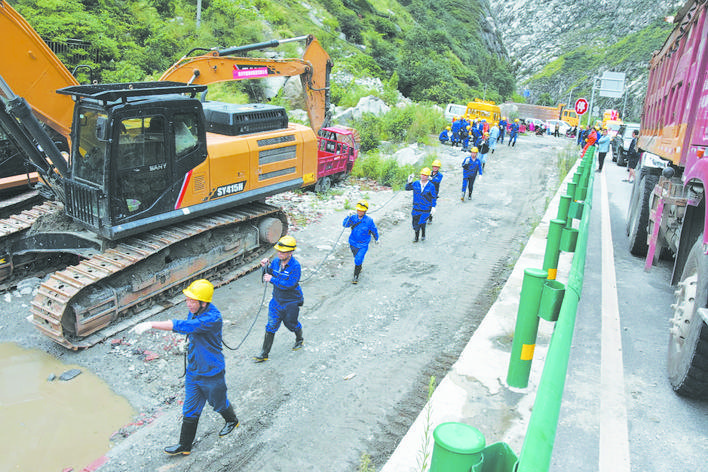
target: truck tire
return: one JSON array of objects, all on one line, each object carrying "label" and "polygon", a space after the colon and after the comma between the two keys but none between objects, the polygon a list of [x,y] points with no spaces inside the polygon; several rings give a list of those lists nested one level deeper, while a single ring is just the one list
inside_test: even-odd
[{"label": "truck tire", "polygon": [[708,327],[697,309],[708,307],[708,257],[703,252],[703,236],[701,235],[691,249],[675,294],[676,298],[671,322],[667,364],[669,380],[675,392],[680,395],[695,398],[704,399],[708,398]]},{"label": "truck tire", "polygon": [[648,236],[647,232],[649,220],[650,210],[649,206],[652,192],[659,179],[658,175],[653,175],[646,173],[642,173],[638,186],[634,188],[630,202],[630,210],[628,214],[627,226],[629,239],[629,249],[631,254],[635,256],[642,257],[646,256],[648,248],[647,238]]},{"label": "truck tire", "polygon": [[620,166],[626,166],[627,164],[626,156],[626,152],[621,148],[618,149],[617,160],[617,165]]}]

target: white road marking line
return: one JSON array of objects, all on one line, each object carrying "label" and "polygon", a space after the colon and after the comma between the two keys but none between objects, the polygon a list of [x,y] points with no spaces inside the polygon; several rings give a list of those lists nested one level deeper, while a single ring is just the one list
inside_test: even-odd
[{"label": "white road marking line", "polygon": [[601,189],[601,218],[602,274],[601,380],[599,462],[599,472],[630,472],[630,466],[627,411],[626,406],[621,335],[617,294],[617,290],[607,186],[604,172],[600,173]]}]

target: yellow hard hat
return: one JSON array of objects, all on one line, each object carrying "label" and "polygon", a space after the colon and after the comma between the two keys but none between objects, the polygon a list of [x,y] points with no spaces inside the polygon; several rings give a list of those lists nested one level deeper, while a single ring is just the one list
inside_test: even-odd
[{"label": "yellow hard hat", "polygon": [[360,211],[364,211],[364,212],[368,211],[369,206],[367,201],[365,200],[360,200],[356,205],[356,210]]},{"label": "yellow hard hat", "polygon": [[477,153],[479,151],[477,147],[472,147],[470,150],[471,153]]},{"label": "yellow hard hat", "polygon": [[518,122],[519,122],[519,119],[518,118],[513,121]]},{"label": "yellow hard hat", "polygon": [[210,303],[212,300],[214,291],[214,287],[212,283],[205,279],[198,279],[191,283],[183,292],[186,296],[192,299],[204,302]]},{"label": "yellow hard hat", "polygon": [[293,252],[296,248],[296,242],[295,238],[289,235],[287,235],[280,238],[278,242],[275,244],[274,249],[280,252]]},{"label": "yellow hard hat", "polygon": [[430,176],[431,174],[431,170],[429,168],[425,167],[420,172],[421,175],[425,175]]},{"label": "yellow hard hat", "polygon": [[451,129],[451,127],[449,126],[446,128],[449,132]]},{"label": "yellow hard hat", "polygon": [[433,167],[441,167],[441,163],[439,159],[438,161],[437,159],[433,161],[431,165]]}]

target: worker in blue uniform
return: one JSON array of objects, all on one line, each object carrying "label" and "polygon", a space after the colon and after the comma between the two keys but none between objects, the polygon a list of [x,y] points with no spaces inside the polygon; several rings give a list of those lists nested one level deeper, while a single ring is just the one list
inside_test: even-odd
[{"label": "worker in blue uniform", "polygon": [[409,175],[405,190],[414,192],[413,193],[412,226],[415,234],[413,242],[417,243],[421,237],[424,242],[426,238],[426,224],[437,198],[435,187],[429,179],[431,171],[428,167],[421,169],[420,180],[413,182],[413,174]]},{"label": "worker in blue uniform", "polygon": [[440,171],[441,164],[440,160],[436,159],[431,165],[431,174],[429,180],[434,186],[436,193],[436,197],[433,203],[430,214],[428,218],[428,223],[432,223],[435,212],[436,211],[437,201],[440,195],[440,184],[443,178],[443,175]]},{"label": "worker in blue uniform", "polygon": [[513,124],[511,126],[508,143],[507,144],[508,146],[515,147],[515,145],[519,131],[520,126],[519,125],[519,119],[515,119]]},{"label": "worker in blue uniform", "polygon": [[441,132],[439,136],[439,140],[441,144],[444,144],[449,142],[451,137],[451,128],[449,125],[446,129]]},{"label": "worker in blue uniform", "polygon": [[477,139],[474,146],[478,149],[478,159],[480,162],[483,169],[484,169],[486,162],[487,153],[489,152],[489,133],[483,133],[485,134]]},{"label": "worker in blue uniform", "polygon": [[210,282],[201,278],[191,283],[183,292],[186,297],[186,304],[189,312],[186,320],[176,319],[172,320],[140,323],[133,328],[134,333],[141,334],[150,329],[169,331],[187,335],[187,361],[185,379],[185,400],[182,408],[183,418],[179,443],[165,448],[164,452],[170,455],[189,455],[196,434],[199,418],[207,401],[227,422],[219,433],[220,437],[228,434],[240,424],[228,399],[225,378],[225,363],[222,351],[222,317],[219,311],[212,303],[214,288]]},{"label": "worker in blue uniform", "polygon": [[507,128],[507,124],[506,117],[502,117],[502,118],[499,123],[499,143],[502,144],[504,143],[504,138]]},{"label": "worker in blue uniform", "polygon": [[463,121],[460,119],[453,118],[451,129],[451,143],[452,147],[457,146],[461,141],[461,127],[463,127]]},{"label": "worker in blue uniform", "polygon": [[462,146],[462,150],[463,152],[467,152],[469,148],[469,143],[473,136],[471,132],[472,126],[473,125],[469,125],[463,130],[461,130],[462,135],[461,136]]},{"label": "worker in blue uniform", "polygon": [[483,175],[483,169],[481,163],[477,158],[478,148],[474,147],[470,151],[470,155],[465,158],[462,163],[463,171],[463,175],[461,199],[464,203],[465,192],[470,200],[473,189],[473,185],[477,175]]},{"label": "worker in blue uniform", "polygon": [[365,256],[366,255],[372,235],[377,243],[380,235],[372,218],[366,214],[369,207],[367,200],[360,200],[356,206],[356,213],[345,217],[343,221],[343,226],[351,229],[349,240],[350,249],[354,257],[354,274],[352,279],[352,283],[357,285]]},{"label": "worker in blue uniform", "polygon": [[273,285],[273,295],[269,305],[268,319],[261,353],[254,357],[255,362],[263,362],[268,360],[269,353],[272,346],[275,334],[282,322],[288,330],[295,334],[296,338],[292,350],[299,350],[304,346],[304,342],[301,324],[298,320],[300,307],[304,302],[303,293],[299,285],[301,274],[301,267],[299,262],[293,257],[293,253],[296,248],[296,241],[294,237],[288,235],[281,237],[274,247],[277,252],[277,257],[271,263],[268,258],[261,259],[261,266],[265,268],[266,272],[263,276],[263,281]]}]

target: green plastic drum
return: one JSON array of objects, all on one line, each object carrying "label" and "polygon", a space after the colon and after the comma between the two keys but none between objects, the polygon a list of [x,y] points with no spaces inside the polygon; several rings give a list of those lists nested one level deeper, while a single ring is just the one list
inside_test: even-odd
[{"label": "green plastic drum", "polygon": [[449,422],[438,425],[435,429],[433,435],[435,441],[429,472],[468,472],[481,470],[483,456],[482,451],[485,446],[485,438],[479,430],[467,424],[455,422]]}]

